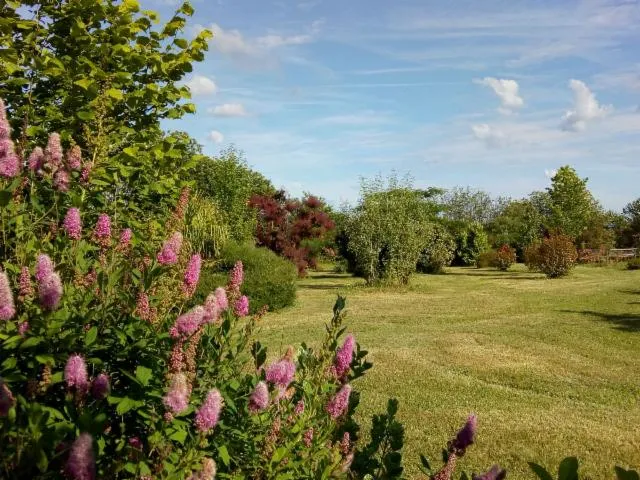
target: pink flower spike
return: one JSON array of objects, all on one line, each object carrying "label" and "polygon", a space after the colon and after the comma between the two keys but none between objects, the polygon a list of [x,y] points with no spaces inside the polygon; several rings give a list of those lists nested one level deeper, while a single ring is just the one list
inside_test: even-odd
[{"label": "pink flower spike", "polygon": [[218,305],[217,300],[214,293],[210,293],[207,297],[204,304],[204,309],[205,311],[202,322],[208,324],[213,324],[217,323],[220,319],[221,311]]},{"label": "pink flower spike", "polygon": [[93,381],[91,387],[91,393],[94,398],[98,400],[106,398],[110,392],[110,384],[109,377],[105,374],[99,374]]},{"label": "pink flower spike", "polygon": [[182,234],[179,232],[174,232],[170,238],[164,243],[162,248],[157,257],[158,262],[163,265],[174,265],[178,260],[178,256],[180,252],[183,240]]},{"label": "pink flower spike", "polygon": [[59,134],[53,132],[49,137],[46,149],[45,150],[45,165],[52,171],[57,169],[62,165],[63,153]]},{"label": "pink flower spike", "polygon": [[248,315],[249,311],[249,298],[243,295],[235,303],[234,308],[234,312],[236,316],[240,317],[244,317]]},{"label": "pink flower spike", "polygon": [[130,228],[126,228],[121,231],[121,232],[119,240],[119,246],[121,250],[123,250],[129,247],[133,234],[131,229]]},{"label": "pink flower spike", "polygon": [[333,419],[337,419],[345,412],[348,407],[350,394],[352,389],[350,385],[346,383],[340,390],[327,404],[325,408],[327,412]]},{"label": "pink flower spike", "polygon": [[29,324],[28,321],[23,321],[18,327],[18,331],[20,336],[24,337],[29,328]]},{"label": "pink flower spike", "polygon": [[66,466],[66,471],[73,480],[95,480],[95,463],[93,451],[93,439],[89,433],[82,433],[73,443]]},{"label": "pink flower spike", "polygon": [[183,290],[185,294],[190,298],[196,290],[200,275],[201,265],[202,260],[200,254],[194,254],[191,258],[188,264],[184,275]]},{"label": "pink flower spike", "polygon": [[268,407],[269,403],[269,393],[267,385],[264,381],[260,381],[256,386],[250,398],[249,403],[249,410],[254,413],[262,411]]},{"label": "pink flower spike", "polygon": [[1,98],[0,101],[0,177],[8,178],[12,178],[20,174],[21,164],[20,158],[16,154],[14,144],[10,137],[11,133],[11,129],[7,119],[5,105]]},{"label": "pink flower spike", "polygon": [[103,213],[99,215],[99,216],[94,229],[94,237],[101,246],[105,247],[109,246],[111,239],[111,221],[108,215]]},{"label": "pink flower spike", "polygon": [[36,147],[29,156],[28,161],[28,168],[35,172],[41,171],[44,165],[44,153],[41,147]]},{"label": "pink flower spike", "polygon": [[163,402],[166,408],[173,414],[178,414],[187,409],[190,395],[190,389],[184,374],[178,373],[173,375],[171,385],[169,391],[163,399]]},{"label": "pink flower spike", "polygon": [[202,324],[206,313],[204,307],[200,306],[197,306],[185,314],[181,315],[174,324],[173,329],[170,333],[177,334],[177,336],[188,337],[195,333]]},{"label": "pink flower spike", "polygon": [[8,321],[13,318],[16,312],[13,295],[7,274],[3,271],[0,271],[0,320]]},{"label": "pink flower spike", "polygon": [[79,209],[74,207],[73,207],[68,210],[63,223],[63,227],[68,236],[73,240],[77,240],[81,238],[82,230],[82,223]]},{"label": "pink flower spike", "polygon": [[66,383],[69,388],[75,387],[77,391],[83,392],[87,390],[89,386],[88,376],[86,363],[82,356],[78,355],[71,355],[69,358],[65,367],[64,374],[64,378]]},{"label": "pink flower spike", "polygon": [[335,359],[334,363],[336,371],[337,377],[342,378],[349,370],[351,364],[353,360],[353,356],[355,345],[355,340],[353,335],[348,335],[345,340],[342,346],[337,350]]},{"label": "pink flower spike", "polygon": [[63,289],[61,280],[58,274],[54,272],[52,272],[44,279],[39,283],[39,299],[42,306],[47,310],[54,310],[57,308],[63,293]]},{"label": "pink flower spike", "polygon": [[244,279],[244,274],[243,265],[242,261],[238,260],[235,264],[233,268],[230,273],[229,280],[229,289],[232,290],[239,291]]},{"label": "pink flower spike", "polygon": [[60,167],[55,173],[53,179],[53,185],[56,190],[63,192],[67,192],[69,188],[70,180],[70,176],[68,171]]},{"label": "pink flower spike", "polygon": [[31,283],[31,279],[30,272],[28,267],[24,266],[21,270],[21,273],[19,279],[19,293],[20,297],[25,298],[31,296],[33,293],[33,288]]},{"label": "pink flower spike", "polygon": [[197,412],[194,421],[196,428],[202,432],[208,432],[214,428],[218,422],[223,403],[222,397],[220,393],[217,389],[213,389],[208,394],[205,401]]},{"label": "pink flower spike", "polygon": [[282,359],[268,366],[266,372],[266,380],[271,383],[286,388],[292,382],[295,375],[296,367],[294,363],[286,359]]},{"label": "pink flower spike", "polygon": [[54,265],[51,259],[48,255],[44,254],[40,254],[37,259],[36,267],[35,278],[37,282],[41,282],[47,277],[54,271]]},{"label": "pink flower spike", "polygon": [[227,296],[225,288],[219,287],[215,290],[214,294],[217,301],[217,304],[220,310],[225,311],[223,310],[227,310],[229,305]]},{"label": "pink flower spike", "polygon": [[82,168],[82,153],[80,148],[78,145],[74,145],[67,153],[67,165],[70,169],[78,171]]}]

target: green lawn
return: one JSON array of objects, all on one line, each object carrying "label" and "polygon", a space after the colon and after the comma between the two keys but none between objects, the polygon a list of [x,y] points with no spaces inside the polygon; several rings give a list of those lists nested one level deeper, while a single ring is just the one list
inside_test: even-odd
[{"label": "green lawn", "polygon": [[282,352],[288,344],[314,343],[321,339],[337,293],[347,295],[347,328],[368,351],[375,367],[356,383],[362,393],[361,413],[368,431],[368,416],[383,409],[389,396],[400,399],[400,417],[406,428],[405,466],[409,478],[417,478],[418,453],[424,453],[436,463],[442,447],[471,411],[479,416],[478,440],[460,464],[467,470],[480,471],[497,462],[510,471],[509,479],[532,478],[526,462],[533,460],[546,466],[557,466],[562,457],[575,454],[581,460],[583,473],[598,479],[613,478],[613,465],[640,467],[640,271],[628,271],[617,268],[579,267],[566,279],[548,280],[519,266],[510,272],[452,267],[445,276],[416,275],[407,289],[362,288],[362,280],[329,272],[317,272],[300,282],[297,305],[282,312],[268,315],[262,322],[262,337],[271,348]]}]

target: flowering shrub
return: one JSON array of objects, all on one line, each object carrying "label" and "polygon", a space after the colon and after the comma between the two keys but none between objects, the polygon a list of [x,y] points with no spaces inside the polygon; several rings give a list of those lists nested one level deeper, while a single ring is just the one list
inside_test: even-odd
[{"label": "flowering shrub", "polygon": [[571,269],[575,266],[578,256],[576,248],[571,238],[565,235],[557,234],[544,239],[541,243],[535,245],[527,249],[525,259],[530,269],[540,271],[550,278],[554,278],[567,275]]},{"label": "flowering shrub", "polygon": [[502,271],[507,271],[516,261],[516,250],[509,246],[505,244],[500,247],[497,251],[495,257],[493,266]]},{"label": "flowering shrub", "polygon": [[[2,178],[0,184],[2,239],[0,256],[0,443],[2,447],[1,478],[51,478],[63,473],[74,480],[100,478],[168,478],[213,479],[216,469],[222,477],[316,478],[316,471],[335,476],[349,470],[358,437],[358,425],[351,419],[360,397],[351,384],[370,367],[351,335],[339,347],[344,299],[338,300],[322,346],[317,351],[304,346],[297,351],[290,349],[278,360],[265,366],[266,350],[254,339],[255,329],[264,311],[249,317],[250,299],[243,294],[244,270],[241,261],[235,264],[226,287],[216,288],[198,305],[192,295],[199,281],[201,260],[182,237],[187,191],[166,223],[169,235],[158,243],[118,222],[117,214],[93,217],[83,209],[83,198],[91,193],[89,187],[81,191],[82,175],[71,167],[53,134],[46,149],[34,153],[33,169],[25,169],[23,160],[15,150],[3,115],[0,124]],[[60,170],[70,173],[64,183],[55,180]]]}]

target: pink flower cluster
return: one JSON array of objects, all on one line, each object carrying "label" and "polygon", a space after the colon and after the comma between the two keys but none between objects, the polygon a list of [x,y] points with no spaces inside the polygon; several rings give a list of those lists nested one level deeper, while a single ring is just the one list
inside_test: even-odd
[{"label": "pink flower cluster", "polygon": [[93,439],[89,433],[82,433],[73,443],[66,466],[66,473],[74,480],[94,480],[96,476],[95,469],[95,463],[93,451]]},{"label": "pink flower cluster", "polygon": [[27,266],[22,267],[19,279],[19,295],[23,298],[30,297],[33,293],[33,288],[31,283],[30,272]]},{"label": "pink flower cluster", "polygon": [[286,359],[282,359],[268,366],[266,372],[266,380],[271,383],[279,386],[285,389],[293,381],[296,371],[296,367],[294,363]]},{"label": "pink flower cluster", "polygon": [[160,252],[158,253],[157,258],[158,262],[163,265],[174,265],[178,260],[178,256],[180,252],[182,246],[183,238],[181,232],[174,232],[170,238],[166,240]]},{"label": "pink flower cluster", "polygon": [[216,464],[214,460],[210,458],[204,458],[202,464],[202,469],[198,473],[194,473],[189,476],[187,480],[214,480],[217,472],[217,468]]},{"label": "pink flower cluster", "polygon": [[78,145],[74,145],[67,153],[67,165],[70,169],[78,171],[82,168],[82,155],[80,147]]},{"label": "pink flower cluster", "polygon": [[229,290],[239,292],[242,284],[244,280],[244,270],[242,261],[238,260],[235,264],[230,273],[229,280],[229,285],[228,283]]},{"label": "pink flower cluster", "polygon": [[68,210],[63,223],[63,227],[68,236],[73,240],[77,240],[81,238],[82,230],[82,223],[79,209],[74,207],[73,207]]},{"label": "pink flower cluster", "polygon": [[91,387],[91,393],[94,398],[99,400],[105,398],[109,395],[110,391],[110,382],[109,377],[105,374],[99,374],[93,381]]},{"label": "pink flower cluster", "polygon": [[[40,304],[47,310],[53,310],[57,308],[63,293],[63,289],[61,280],[59,276],[54,270],[54,264],[48,255],[44,254],[40,254],[37,259],[35,274],[36,281],[38,282],[38,292]],[[26,278],[21,278],[21,285],[23,281],[26,285]]]},{"label": "pink flower cluster", "polygon": [[351,363],[352,364],[355,345],[355,340],[353,335],[348,335],[345,339],[343,345],[337,350],[334,364],[337,377],[341,378],[349,371]]},{"label": "pink flower cluster", "polygon": [[7,119],[5,105],[1,98],[0,101],[0,177],[8,178],[12,178],[16,176],[20,173],[21,165],[21,160],[15,152],[14,142],[11,139],[11,129]]},{"label": "pink flower cluster", "polygon": [[262,411],[268,407],[269,403],[269,393],[267,385],[264,381],[260,381],[256,386],[249,400],[249,410],[254,413]]},{"label": "pink flower cluster", "polygon": [[450,444],[450,449],[455,452],[460,456],[464,455],[467,448],[473,444],[477,427],[477,417],[473,414],[468,417],[468,418],[465,424]]},{"label": "pink flower cluster", "polygon": [[203,318],[203,322],[208,324],[219,323],[222,314],[228,307],[228,301],[226,291],[219,286],[215,291],[207,296],[204,306],[205,314]]},{"label": "pink flower cluster", "polygon": [[111,221],[109,215],[102,213],[104,214],[100,214],[96,223],[93,234],[94,238],[98,244],[105,248],[109,246],[111,242]]},{"label": "pink flower cluster", "polygon": [[339,418],[346,410],[348,407],[350,394],[352,389],[350,385],[348,383],[342,387],[334,397],[330,399],[330,400],[325,407],[325,409],[330,416],[335,419]]},{"label": "pink flower cluster", "polygon": [[28,161],[28,168],[33,171],[40,173],[44,165],[44,153],[41,147],[36,147],[29,156]]},{"label": "pink flower cluster", "polygon": [[248,315],[249,311],[249,298],[243,295],[235,302],[234,307],[234,312],[236,316],[240,317],[244,317]]},{"label": "pink flower cluster", "polygon": [[202,432],[208,432],[214,428],[218,422],[223,403],[222,397],[220,393],[217,389],[213,389],[208,394],[204,402],[196,413],[194,422],[197,429]]},{"label": "pink flower cluster", "polygon": [[183,291],[187,297],[191,297],[195,292],[199,279],[200,275],[202,258],[199,254],[193,254],[187,266],[184,276],[183,287]]},{"label": "pink flower cluster", "polygon": [[6,321],[12,319],[16,312],[13,295],[7,274],[3,271],[0,271],[0,320],[4,320]]},{"label": "pink flower cluster", "polygon": [[166,408],[174,414],[178,414],[187,409],[190,395],[190,387],[184,374],[180,373],[173,374],[171,385],[169,391],[162,400]]},{"label": "pink flower cluster", "polygon": [[133,234],[131,229],[130,228],[126,228],[121,231],[119,240],[119,244],[118,246],[120,250],[125,250],[129,247]]},{"label": "pink flower cluster", "polygon": [[76,354],[69,357],[66,364],[64,372],[64,378],[68,388],[74,388],[79,392],[84,392],[88,390],[89,386],[87,367],[84,358],[81,356]]},{"label": "pink flower cluster", "polygon": [[180,337],[185,338],[190,336],[196,332],[202,324],[205,314],[205,308],[201,306],[195,306],[193,309],[177,318],[173,326],[170,330],[170,335],[174,338],[178,338]]}]

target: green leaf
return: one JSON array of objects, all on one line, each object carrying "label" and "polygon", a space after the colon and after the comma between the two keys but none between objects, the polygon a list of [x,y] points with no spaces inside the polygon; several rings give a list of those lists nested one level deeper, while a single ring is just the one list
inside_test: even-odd
[{"label": "green leaf", "polygon": [[40,449],[39,449],[36,455],[36,465],[41,472],[44,473],[47,471],[49,463],[48,459],[44,450]]},{"label": "green leaf", "polygon": [[174,42],[174,44],[180,48],[185,49],[188,47],[188,43],[187,40],[183,39],[175,39]]},{"label": "green leaf", "polygon": [[20,345],[20,349],[24,349],[32,347],[37,345],[41,343],[43,339],[41,338],[43,337],[31,337],[27,339]]},{"label": "green leaf", "polygon": [[90,111],[78,111],[76,114],[79,119],[84,121],[88,121],[93,119],[94,117],[94,113]]},{"label": "green leaf", "polygon": [[138,366],[135,371],[135,375],[142,385],[143,386],[147,386],[153,374],[152,370],[146,367],[142,366]]},{"label": "green leaf", "polygon": [[187,432],[184,430],[176,430],[174,433],[169,436],[169,439],[176,441],[181,444],[183,444],[187,437]]},{"label": "green leaf", "polygon": [[128,398],[130,397],[125,397],[119,402],[117,408],[116,406],[116,411],[118,415],[122,415],[126,413],[139,405],[137,403],[135,400]]},{"label": "green leaf", "polygon": [[117,100],[121,100],[124,98],[121,90],[111,88],[106,91],[106,92],[108,96]]},{"label": "green leaf", "polygon": [[53,356],[48,354],[41,354],[35,356],[36,361],[37,361],[41,364],[46,365],[55,366],[55,360]]},{"label": "green leaf", "polygon": [[543,467],[535,463],[530,462],[528,463],[531,469],[536,475],[540,480],[553,480],[553,478],[551,474]]},{"label": "green leaf", "polygon": [[224,464],[227,468],[230,464],[230,456],[226,447],[227,446],[221,445],[223,446],[218,447],[218,453],[221,460]]},{"label": "green leaf", "polygon": [[2,362],[1,366],[5,369],[10,369],[16,366],[17,362],[17,361],[16,357],[8,357]]},{"label": "green leaf", "polygon": [[86,347],[91,345],[96,341],[98,333],[98,329],[95,325],[89,329],[85,335],[85,339],[84,339]]},{"label": "green leaf", "polygon": [[75,81],[74,84],[79,86],[85,90],[89,90],[88,89],[94,82],[93,80],[86,78],[82,78],[82,79]]}]

